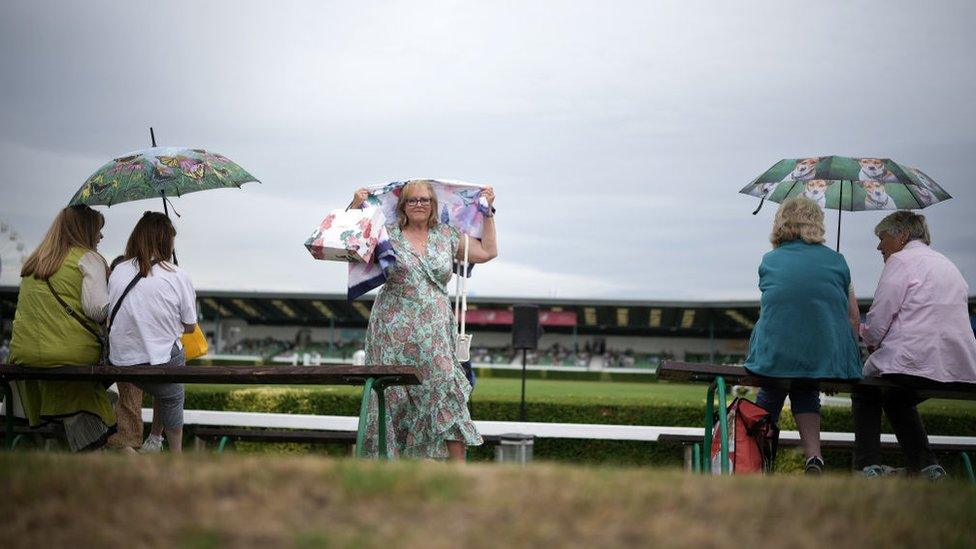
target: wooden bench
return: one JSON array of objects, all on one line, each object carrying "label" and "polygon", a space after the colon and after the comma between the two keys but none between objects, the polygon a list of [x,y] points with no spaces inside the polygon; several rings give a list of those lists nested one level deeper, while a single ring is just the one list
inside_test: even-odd
[{"label": "wooden bench", "polygon": [[[925,398],[976,400],[976,384],[956,383],[921,382],[911,387],[878,377],[866,378],[858,381],[827,379],[812,380],[808,379],[772,378],[752,375],[743,366],[664,361],[657,371],[657,378],[662,381],[685,382],[705,382],[709,384],[706,396],[706,406],[701,448],[693,447],[694,469],[704,472],[708,470],[708,454],[712,444],[712,430],[716,395],[720,404],[719,422],[721,473],[728,474],[728,451],[726,405],[728,385],[740,385],[759,387],[774,387],[783,389],[817,387],[822,391],[835,392],[850,392],[857,387],[900,388],[912,388]],[[968,440],[944,441],[946,445],[939,449],[972,449],[973,445]],[[970,480],[976,483],[976,477],[969,456],[963,451],[963,462]],[[850,442],[832,441],[833,446],[852,446],[852,437]],[[945,437],[950,438],[970,438],[966,437]]]},{"label": "wooden bench", "polygon": [[357,433],[349,431],[309,430],[289,430],[254,428],[222,427],[193,427],[190,433],[195,442],[195,450],[205,449],[205,440],[218,440],[216,451],[221,454],[229,443],[241,441],[271,443],[346,443],[352,445],[355,452],[355,445],[357,441]]},{"label": "wooden bench", "polygon": [[[272,385],[281,384],[336,385],[363,385],[363,391],[356,440],[356,456],[365,457],[364,441],[370,393],[376,393],[378,401],[378,432],[381,457],[386,458],[386,423],[385,388],[394,385],[416,385],[420,383],[413,366],[364,366],[342,365],[314,366],[259,366],[249,365],[189,366],[180,368],[89,366],[64,366],[39,368],[0,364],[0,380],[6,404],[12,402],[11,382],[18,380],[92,381],[93,382],[247,384]],[[5,413],[4,448],[12,449],[14,438],[14,418],[12,413]]]}]

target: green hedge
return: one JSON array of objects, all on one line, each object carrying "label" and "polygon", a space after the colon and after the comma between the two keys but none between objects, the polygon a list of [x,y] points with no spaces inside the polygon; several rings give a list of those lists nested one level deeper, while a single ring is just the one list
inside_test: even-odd
[{"label": "green hedge", "polygon": [[[186,409],[218,410],[327,415],[358,415],[360,398],[346,391],[314,390],[290,388],[250,388],[230,391],[217,391],[192,389],[187,392]],[[542,422],[673,426],[701,426],[703,419],[703,405],[628,404],[612,405],[580,399],[574,402],[556,401],[533,401],[526,404],[527,421]],[[683,457],[681,444],[563,439],[537,439],[534,446],[536,459],[602,464],[632,464],[681,465]],[[924,420],[929,433],[940,435],[976,436],[976,424],[970,414],[957,410],[936,410],[925,411]],[[476,392],[471,403],[472,417],[482,420],[517,421],[519,417],[519,402],[515,400],[494,400],[478,399]],[[849,408],[823,407],[822,412],[822,430],[848,432],[853,431],[853,421]],[[833,467],[845,469],[850,467],[850,452],[843,450],[829,451],[826,456]],[[777,467],[789,470],[796,469],[801,460],[794,449],[784,449]],[[477,460],[491,460],[494,448],[487,445],[471,451],[471,458]],[[788,409],[781,418],[781,428],[786,430],[796,429]],[[900,464],[900,455],[893,453],[885,458],[890,464]],[[951,468],[958,469],[957,456],[944,456]],[[309,445],[309,451],[320,451]]]},{"label": "green hedge", "polygon": [[[614,373],[603,371],[570,371],[560,370],[555,366],[552,370],[526,370],[526,379],[540,379],[578,381],[613,381],[634,382],[657,383],[657,378],[650,369],[645,373]],[[489,378],[504,379],[521,378],[522,370],[484,367],[475,367],[475,371],[478,378]],[[204,357],[190,361],[190,365],[216,365],[249,364],[257,365],[266,364],[261,360],[247,360],[234,358],[216,359]]]}]

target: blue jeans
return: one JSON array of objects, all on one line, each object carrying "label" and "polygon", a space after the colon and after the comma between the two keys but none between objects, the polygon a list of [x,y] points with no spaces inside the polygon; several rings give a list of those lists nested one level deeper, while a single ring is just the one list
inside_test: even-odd
[{"label": "blue jeans", "polygon": [[793,389],[788,390],[774,387],[768,388],[764,387],[760,389],[757,399],[757,404],[771,414],[771,419],[777,424],[787,395],[791,402],[791,409],[793,414],[812,413],[819,413],[820,407],[819,390],[815,388]]}]

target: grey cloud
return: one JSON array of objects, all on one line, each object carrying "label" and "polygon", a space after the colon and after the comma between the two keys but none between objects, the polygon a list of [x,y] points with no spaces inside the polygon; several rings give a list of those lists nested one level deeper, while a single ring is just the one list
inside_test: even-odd
[{"label": "grey cloud", "polygon": [[[199,193],[177,200],[182,256],[200,287],[343,291],[343,266],[313,262],[299,244],[328,209],[344,205],[354,187],[416,176],[448,177],[495,185],[499,198],[499,236],[506,276],[567,275],[579,297],[690,298],[757,297],[755,268],[765,250],[775,203],[751,217],[756,202],[736,191],[780,158],[813,154],[880,155],[922,167],[956,197],[927,211],[938,247],[956,262],[972,284],[976,279],[976,230],[969,219],[976,203],[971,188],[976,81],[968,59],[976,44],[969,27],[976,7],[970,2],[742,3],[732,5],[638,2],[426,3],[69,3],[8,2],[0,6],[0,161],[0,214],[36,244],[52,217],[91,172],[112,156],[148,145],[147,125],[155,125],[161,143],[202,146],[231,156],[264,182],[238,191]],[[842,250],[850,261],[859,295],[870,295],[881,269],[871,229],[881,215],[844,213]],[[119,248],[139,212],[159,205],[145,202],[109,209],[105,254]],[[478,272],[484,288],[513,288],[487,265]],[[828,215],[828,241],[833,244],[836,213]]]}]

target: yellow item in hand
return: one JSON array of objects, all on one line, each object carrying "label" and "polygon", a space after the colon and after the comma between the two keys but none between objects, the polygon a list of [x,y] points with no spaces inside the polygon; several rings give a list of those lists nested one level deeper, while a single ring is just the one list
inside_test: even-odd
[{"label": "yellow item in hand", "polygon": [[185,357],[187,361],[206,355],[209,349],[207,341],[201,329],[199,324],[196,324],[192,333],[184,333],[181,337],[181,341],[183,346]]}]

